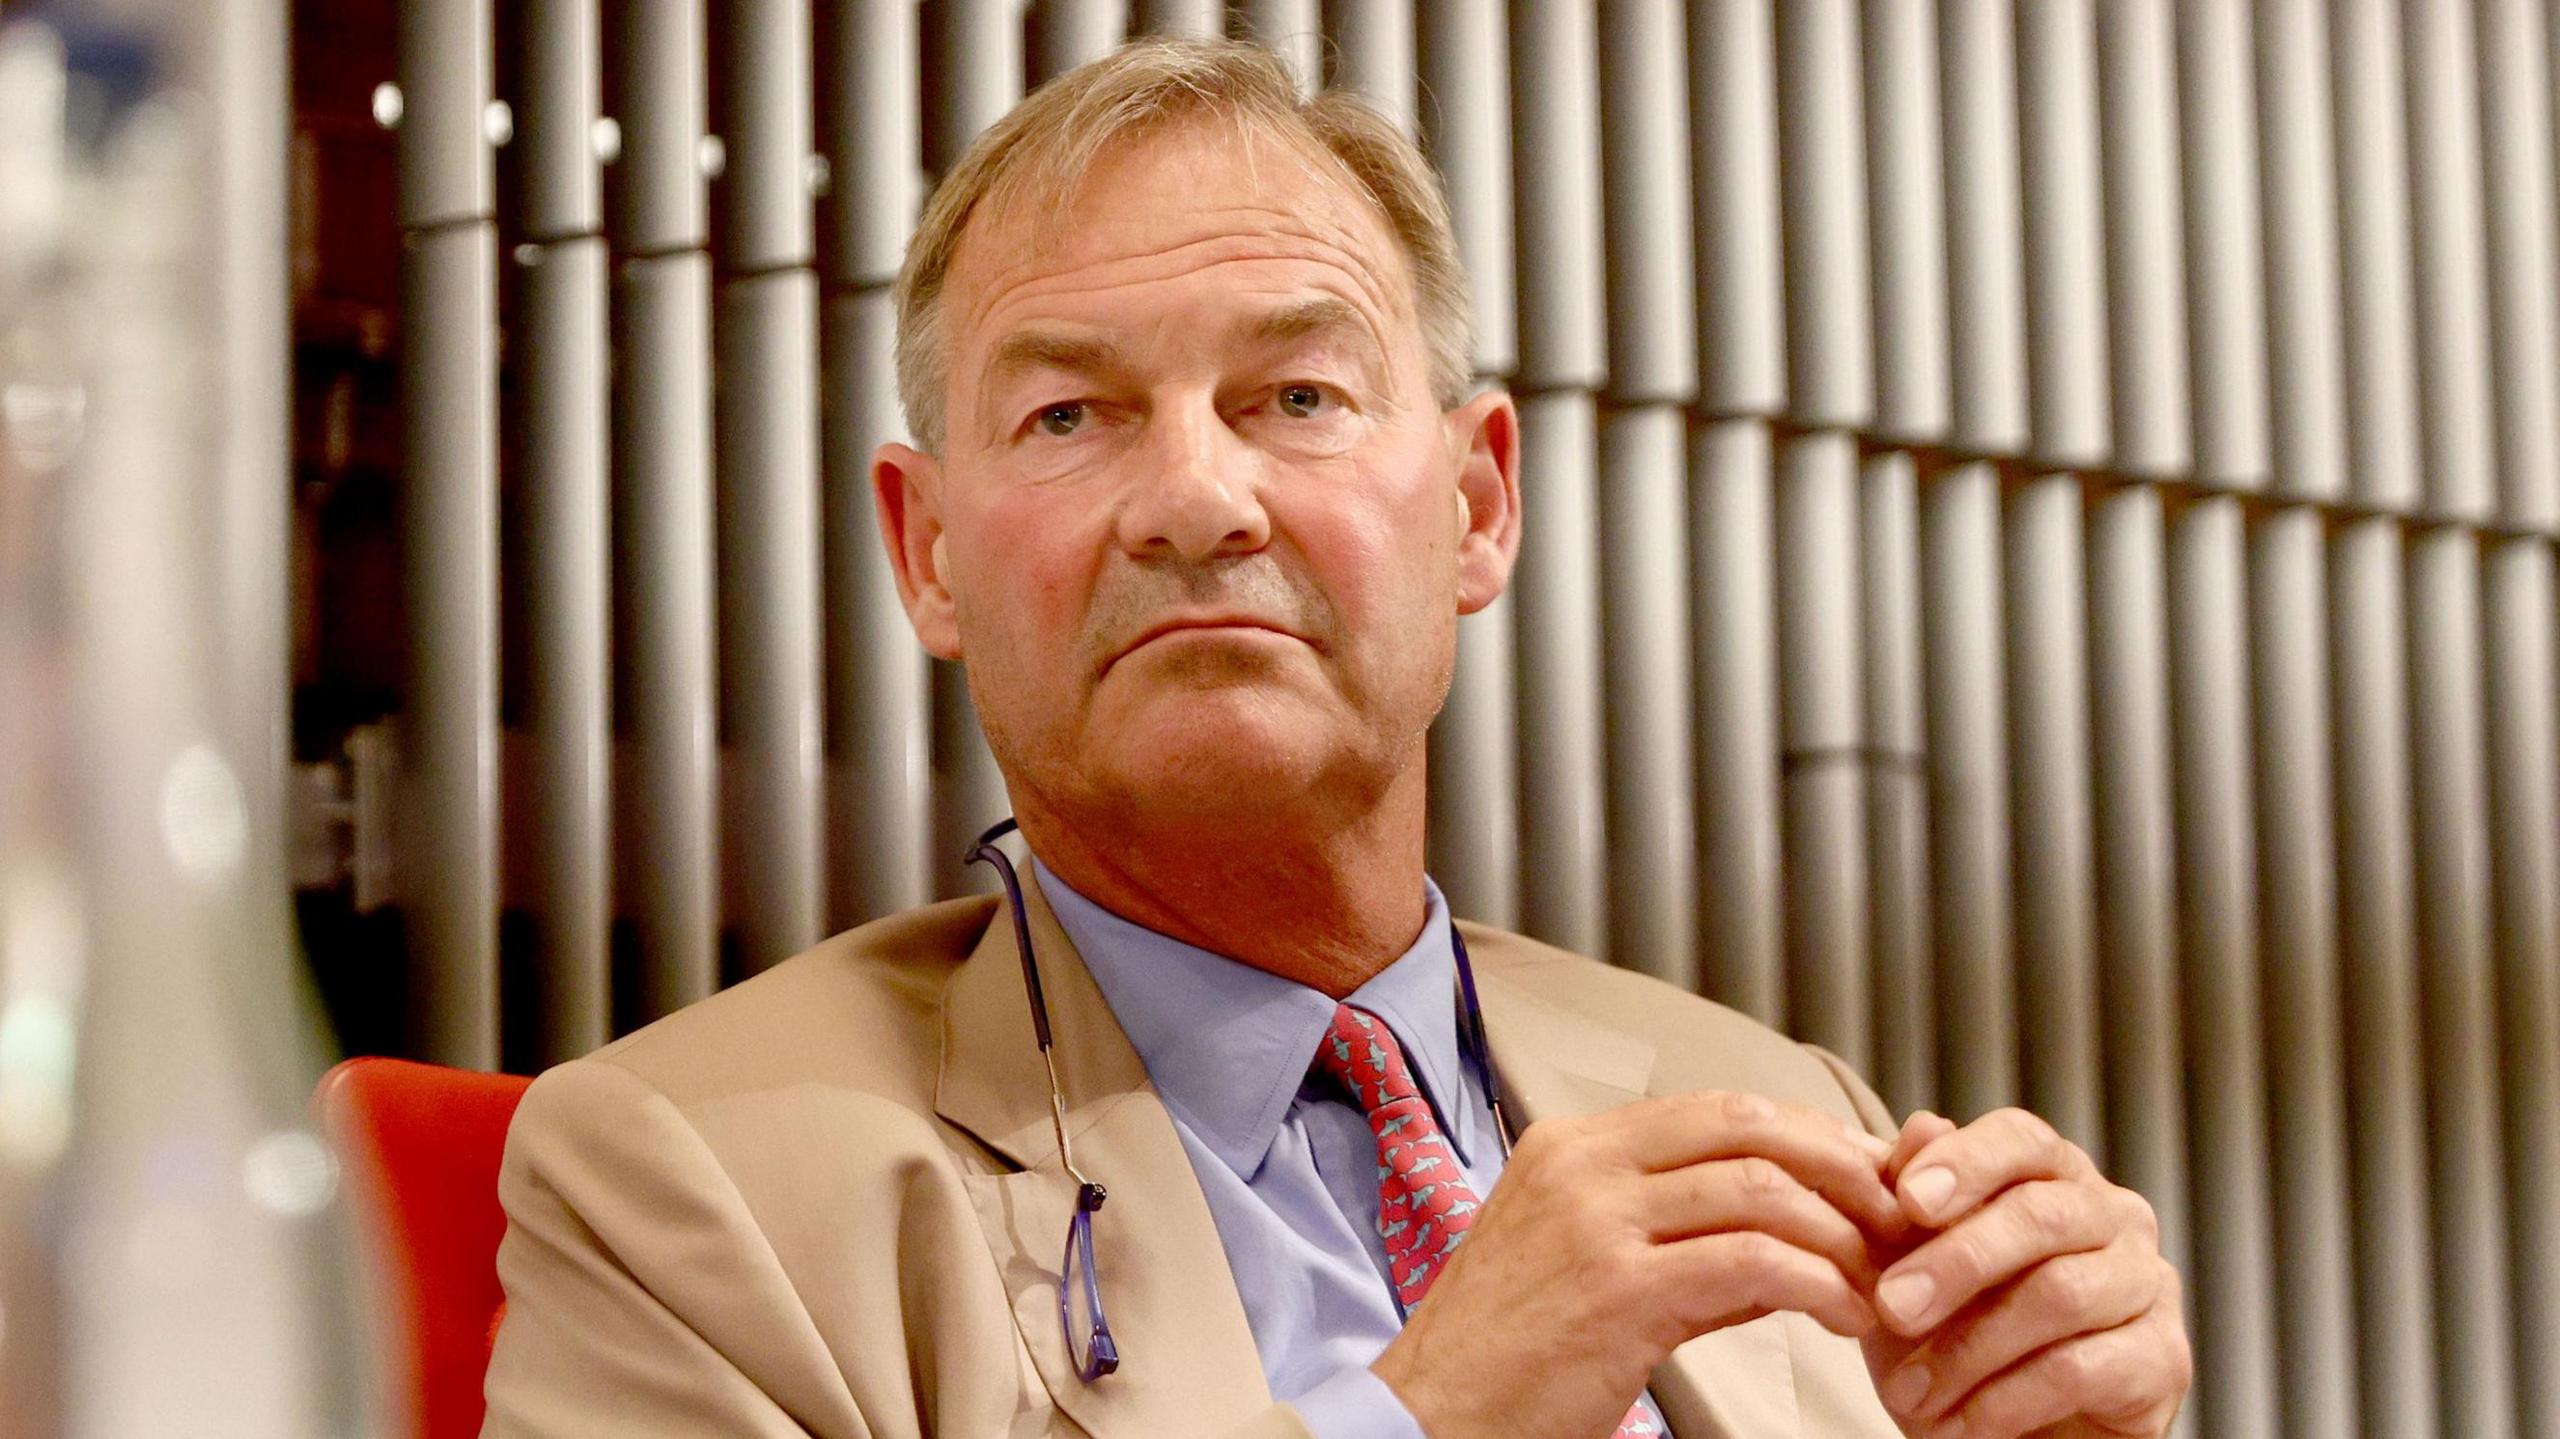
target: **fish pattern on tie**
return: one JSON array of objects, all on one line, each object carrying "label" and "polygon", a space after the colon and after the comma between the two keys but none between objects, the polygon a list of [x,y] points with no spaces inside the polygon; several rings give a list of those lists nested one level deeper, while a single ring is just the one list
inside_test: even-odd
[{"label": "fish pattern on tie", "polygon": [[[1389,1260],[1389,1276],[1399,1302],[1408,1310],[1419,1304],[1472,1223],[1481,1205],[1413,1078],[1401,1048],[1389,1029],[1368,1012],[1341,1003],[1317,1051],[1314,1068],[1333,1078],[1365,1111],[1378,1148],[1377,1170],[1381,1197],[1379,1229]],[[1644,1439],[1661,1433],[1648,1411],[1638,1403],[1623,1418],[1612,1439]]]}]

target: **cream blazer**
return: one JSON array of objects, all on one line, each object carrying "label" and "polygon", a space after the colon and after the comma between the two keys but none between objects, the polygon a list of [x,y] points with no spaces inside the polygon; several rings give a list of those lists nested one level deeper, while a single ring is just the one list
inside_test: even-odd
[{"label": "cream blazer", "polygon": [[[1075,1377],[1060,1330],[1055,1293],[1074,1194],[1057,1158],[1048,1097],[1010,927],[991,898],[946,902],[859,928],[538,1079],[512,1122],[499,1187],[509,1223],[497,1260],[508,1302],[486,1383],[486,1436],[822,1436],[826,1439],[1070,1435],[1107,1439],[1306,1436],[1296,1412],[1271,1398],[1208,1206],[1145,1069],[1027,873],[1023,874],[1078,1165],[1110,1191],[1094,1225],[1099,1272],[1123,1367],[1091,1385]],[[1892,1131],[1880,1101],[1838,1062],[1730,1011],[1647,978],[1498,931],[1464,928],[1512,1122],[1605,1109],[1643,1096],[1706,1089],[1752,1090]],[[1856,1347],[1798,1315],[1780,1313],[1684,1344],[1652,1377],[1652,1392],[1680,1439],[1894,1436]]]}]

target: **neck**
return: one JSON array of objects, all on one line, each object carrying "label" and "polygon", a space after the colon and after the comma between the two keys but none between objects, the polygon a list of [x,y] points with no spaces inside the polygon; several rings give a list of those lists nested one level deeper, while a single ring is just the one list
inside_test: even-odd
[{"label": "neck", "polygon": [[1424,816],[1419,773],[1347,823],[1312,826],[1267,813],[1242,813],[1211,825],[1122,814],[1079,821],[1028,802],[1017,807],[1020,828],[1043,864],[1087,899],[1161,934],[1342,998],[1403,954],[1417,939],[1424,917]]}]

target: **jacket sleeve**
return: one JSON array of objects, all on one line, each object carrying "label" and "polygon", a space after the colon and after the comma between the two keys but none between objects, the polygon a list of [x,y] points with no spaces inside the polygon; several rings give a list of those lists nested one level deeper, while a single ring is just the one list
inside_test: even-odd
[{"label": "jacket sleeve", "polygon": [[1871,1133],[1890,1141],[1898,1136],[1901,1126],[1880,1096],[1840,1057],[1821,1047],[1808,1044],[1803,1047],[1820,1060],[1844,1092],[1861,1125]]},{"label": "jacket sleeve", "polygon": [[487,1376],[484,1439],[733,1435],[774,1439],[869,1435],[813,1325],[752,1217],[711,1152],[672,1103],[637,1077],[607,1061],[588,1059],[549,1071],[527,1093],[510,1128],[498,1188],[509,1222],[497,1259],[507,1303]]}]

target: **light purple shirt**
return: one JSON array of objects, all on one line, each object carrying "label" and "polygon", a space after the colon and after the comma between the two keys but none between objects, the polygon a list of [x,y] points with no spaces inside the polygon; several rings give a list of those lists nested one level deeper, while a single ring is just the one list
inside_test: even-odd
[{"label": "light purple shirt", "polygon": [[[1166,937],[1105,910],[1037,866],[1042,891],[1143,1062],[1172,1119],[1212,1212],[1273,1396],[1294,1406],[1317,1439],[1424,1439],[1419,1425],[1368,1366],[1403,1327],[1378,1226],[1377,1150],[1364,1113],[1329,1081],[1308,1074],[1319,1040],[1331,1024],[1336,1002],[1312,988]],[[1503,1167],[1499,1139],[1482,1084],[1459,1046],[1451,929],[1443,896],[1426,878],[1427,917],[1416,944],[1346,999],[1386,1022],[1477,1194],[1489,1196]]]}]

